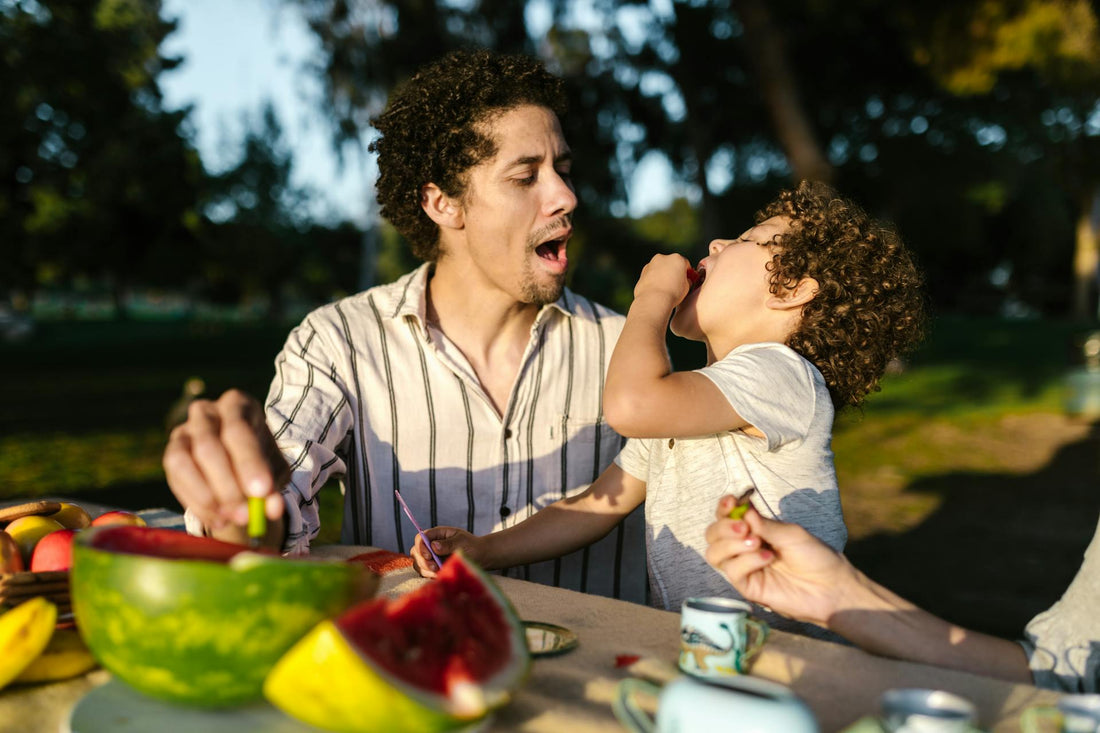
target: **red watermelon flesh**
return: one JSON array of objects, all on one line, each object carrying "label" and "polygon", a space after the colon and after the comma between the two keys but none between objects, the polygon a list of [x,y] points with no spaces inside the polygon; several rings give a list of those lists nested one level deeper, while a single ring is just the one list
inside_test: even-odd
[{"label": "red watermelon flesh", "polygon": [[501,646],[501,630],[511,625],[485,582],[473,573],[465,563],[447,562],[432,583],[392,601],[381,599],[363,604],[348,611],[336,620],[336,624],[350,642],[387,673],[416,688],[447,696],[456,684],[489,680],[513,662],[515,650]]},{"label": "red watermelon flesh", "polygon": [[193,536],[178,530],[163,528],[134,527],[127,525],[105,526],[97,532],[91,544],[95,548],[110,552],[152,556],[176,560],[201,560],[217,562],[228,562],[236,555],[246,550],[268,554],[274,554],[272,550],[255,548],[221,541],[213,538]]}]

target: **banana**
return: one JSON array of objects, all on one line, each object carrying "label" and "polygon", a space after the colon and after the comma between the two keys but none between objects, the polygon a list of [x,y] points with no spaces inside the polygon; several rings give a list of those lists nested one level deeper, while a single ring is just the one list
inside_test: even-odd
[{"label": "banana", "polygon": [[62,628],[55,631],[44,651],[33,660],[15,679],[15,683],[37,683],[67,679],[80,675],[95,667],[97,663],[84,643],[77,630],[72,628]]},{"label": "banana", "polygon": [[44,597],[38,596],[17,606],[0,616],[0,688],[4,687],[22,672],[46,647],[54,631],[57,614],[57,607]]}]

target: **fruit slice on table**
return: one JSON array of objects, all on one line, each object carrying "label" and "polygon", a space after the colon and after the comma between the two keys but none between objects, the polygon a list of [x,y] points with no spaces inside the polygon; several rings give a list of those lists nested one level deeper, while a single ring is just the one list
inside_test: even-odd
[{"label": "fruit slice on table", "polygon": [[323,621],[283,657],[271,671],[264,686],[265,697],[287,714],[318,727],[351,733],[375,731],[445,731],[471,724],[505,703],[526,677],[530,664],[523,627],[509,601],[485,573],[457,552],[444,565],[436,579],[395,600],[378,599],[359,604],[332,621]]},{"label": "fruit slice on table", "polygon": [[57,610],[55,605],[42,597],[36,597],[0,615],[0,688],[4,687],[19,675],[46,647],[54,631],[57,615]]},{"label": "fruit slice on table", "polygon": [[335,561],[283,558],[271,553],[256,553],[245,547],[169,529],[124,525],[87,528],[79,532],[74,540],[70,587],[74,613],[84,640],[100,664],[119,679],[147,695],[174,702],[207,707],[222,707],[261,698],[264,676],[285,651],[323,619],[332,617],[374,593],[379,577],[356,565]]},{"label": "fruit slice on table", "polygon": [[15,679],[15,683],[38,683],[68,679],[83,674],[98,665],[75,628],[57,628],[45,648]]}]

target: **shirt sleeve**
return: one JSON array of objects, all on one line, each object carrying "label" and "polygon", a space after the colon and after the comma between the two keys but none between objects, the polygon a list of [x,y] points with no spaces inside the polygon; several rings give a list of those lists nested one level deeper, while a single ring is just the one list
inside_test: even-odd
[{"label": "shirt sleeve", "polygon": [[307,554],[310,541],[321,528],[316,495],[331,477],[345,475],[346,457],[354,422],[348,395],[336,365],[328,355],[324,336],[308,320],[292,331],[276,361],[276,371],[265,405],[267,424],[291,469],[290,481],[282,490],[286,508],[287,534],[283,551],[292,554]]},{"label": "shirt sleeve", "polygon": [[648,472],[650,448],[650,439],[644,439],[630,438],[626,443],[614,461],[624,472],[641,481],[648,483]]},{"label": "shirt sleeve", "polygon": [[696,371],[710,379],[719,389],[736,412],[750,424],[766,436],[769,451],[803,440],[809,432],[816,408],[815,381],[820,380],[822,388],[825,382],[813,365],[788,347],[778,344],[737,347],[721,361]]},{"label": "shirt sleeve", "polygon": [[1100,522],[1096,531],[1075,578],[1057,603],[1031,620],[1025,630],[1025,638],[1019,642],[1027,655],[1035,684],[1040,687],[1073,693],[1100,693],[1100,615],[1095,611],[1100,604]]}]

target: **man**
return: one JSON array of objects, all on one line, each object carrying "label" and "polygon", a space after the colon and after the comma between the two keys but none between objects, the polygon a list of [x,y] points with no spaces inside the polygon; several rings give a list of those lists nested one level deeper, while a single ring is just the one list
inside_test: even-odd
[{"label": "man", "polygon": [[[214,402],[196,401],[185,424],[172,433],[163,461],[170,485],[189,515],[189,529],[242,542],[247,496],[265,496],[270,525],[266,542],[290,552],[305,552],[319,527],[316,494],[331,476],[342,479],[345,497],[342,541],[405,552],[415,533],[394,495],[397,488],[422,526],[452,524],[480,534],[509,527],[556,500],[584,490],[614,458],[623,440],[602,421],[603,375],[624,319],[564,288],[572,215],[577,203],[570,178],[572,159],[558,120],[565,107],[561,82],[534,60],[479,52],[457,52],[423,69],[394,94],[376,125],[381,210],[426,263],[398,280],[315,310],[291,333],[280,356],[265,408],[235,390]],[[568,557],[512,571],[520,577],[642,602],[645,596],[644,524],[640,515],[631,517],[600,541]]]},{"label": "man", "polygon": [[740,519],[729,518],[734,499],[730,495],[719,500],[715,521],[706,529],[707,561],[724,575],[745,598],[768,607],[781,614],[830,628],[870,653],[960,670],[1073,693],[1100,693],[1100,616],[1095,611],[1100,598],[1100,522],[1072,584],[1054,606],[1036,616],[1026,627],[1023,640],[1011,641],[965,629],[928,613],[862,574],[842,555],[819,541],[799,526],[766,519],[750,507]]}]

